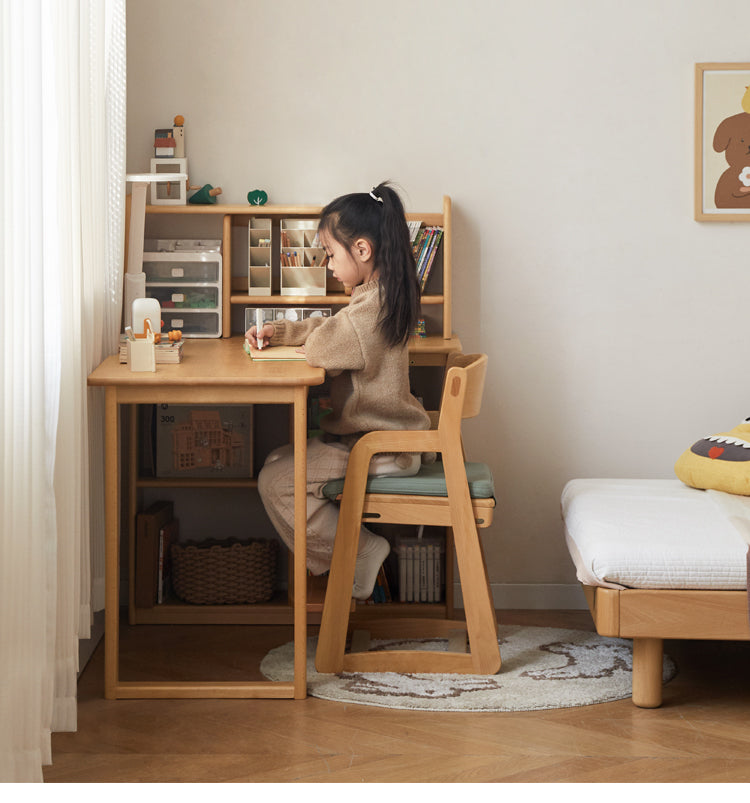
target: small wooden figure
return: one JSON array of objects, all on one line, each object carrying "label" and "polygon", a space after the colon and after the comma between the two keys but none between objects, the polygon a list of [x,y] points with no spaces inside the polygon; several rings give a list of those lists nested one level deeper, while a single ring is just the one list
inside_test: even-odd
[{"label": "small wooden figure", "polygon": [[223,193],[221,187],[215,188],[209,184],[201,186],[189,186],[189,190],[197,190],[194,195],[190,197],[188,202],[192,204],[215,204],[217,196]]},{"label": "small wooden figure", "polygon": [[184,118],[181,114],[174,117],[174,126],[172,130],[172,135],[175,143],[174,148],[174,158],[185,158],[184,126]]},{"label": "small wooden figure", "polygon": [[175,141],[172,129],[156,129],[154,143],[154,158],[171,158],[175,156]]}]

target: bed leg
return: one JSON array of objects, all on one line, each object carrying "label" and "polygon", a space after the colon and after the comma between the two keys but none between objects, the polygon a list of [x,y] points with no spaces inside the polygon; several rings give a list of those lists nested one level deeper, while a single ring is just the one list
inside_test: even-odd
[{"label": "bed leg", "polygon": [[663,639],[657,638],[633,638],[632,700],[636,706],[644,708],[658,708],[662,703],[663,675]]}]

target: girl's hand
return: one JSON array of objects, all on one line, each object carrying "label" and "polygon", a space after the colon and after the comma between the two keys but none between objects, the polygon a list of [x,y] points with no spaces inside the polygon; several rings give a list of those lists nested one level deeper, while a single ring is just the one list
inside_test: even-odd
[{"label": "girl's hand", "polygon": [[245,336],[252,347],[257,348],[268,345],[274,332],[274,328],[272,323],[265,323],[260,334],[261,343],[259,343],[256,331],[256,326],[254,325],[246,331]]}]

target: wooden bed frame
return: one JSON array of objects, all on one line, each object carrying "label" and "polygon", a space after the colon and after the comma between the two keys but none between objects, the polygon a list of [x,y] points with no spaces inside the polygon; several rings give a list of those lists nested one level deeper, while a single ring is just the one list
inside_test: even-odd
[{"label": "wooden bed frame", "polygon": [[750,640],[750,628],[748,616],[748,593],[744,591],[614,589],[584,585],[583,589],[598,633],[603,636],[633,639],[632,700],[637,707],[658,708],[662,703],[663,639],[728,640]]}]

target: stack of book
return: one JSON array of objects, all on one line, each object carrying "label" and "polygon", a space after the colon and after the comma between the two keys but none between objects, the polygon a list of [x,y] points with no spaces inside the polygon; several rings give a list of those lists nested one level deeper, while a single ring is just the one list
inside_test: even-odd
[{"label": "stack of book", "polygon": [[416,238],[413,242],[413,249],[415,258],[417,265],[417,275],[420,286],[420,291],[424,291],[431,269],[443,235],[443,228],[438,226],[428,226],[420,230]]},{"label": "stack of book", "polygon": [[[157,364],[174,364],[182,362],[184,341],[170,342],[164,337],[161,342],[155,345],[155,360]],[[121,336],[119,351],[119,362],[123,364],[127,363],[127,335]]]}]

